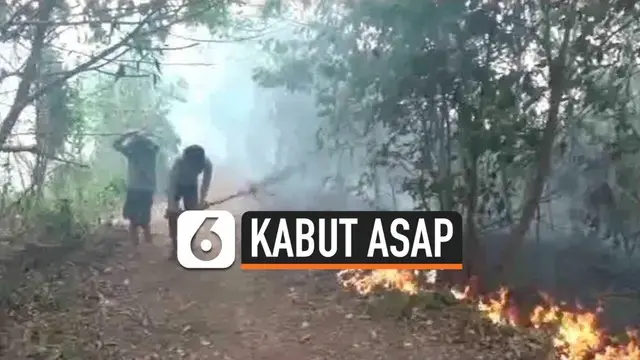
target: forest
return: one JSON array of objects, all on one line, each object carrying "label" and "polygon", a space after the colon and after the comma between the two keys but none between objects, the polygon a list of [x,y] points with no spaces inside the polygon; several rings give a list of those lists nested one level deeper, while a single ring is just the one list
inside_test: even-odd
[{"label": "forest", "polygon": [[[231,359],[235,358],[382,359],[390,358],[640,360],[640,344],[634,328],[640,323],[640,189],[634,181],[640,159],[640,3],[630,0],[365,1],[102,0],[5,0],[0,3],[0,150],[2,186],[0,193],[0,357],[18,359]],[[251,77],[263,104],[228,103],[228,107],[253,107],[274,136],[255,128],[243,145],[264,171],[258,182],[295,167],[296,173],[274,184],[268,196],[233,205],[239,211],[255,207],[338,210],[455,210],[464,216],[464,271],[430,272],[384,270],[309,274],[185,274],[157,261],[153,248],[141,258],[131,257],[117,220],[126,188],[126,160],[111,147],[115,137],[133,128],[152,132],[161,150],[158,162],[160,188],[183,143],[171,111],[178,105],[189,107],[189,82],[165,75],[172,54],[215,43],[246,43],[257,54]],[[178,47],[171,39],[196,30],[208,34],[207,39],[182,37]],[[229,160],[229,173],[240,173]],[[285,22],[286,31],[272,31]],[[215,120],[199,119],[204,127]]]}]

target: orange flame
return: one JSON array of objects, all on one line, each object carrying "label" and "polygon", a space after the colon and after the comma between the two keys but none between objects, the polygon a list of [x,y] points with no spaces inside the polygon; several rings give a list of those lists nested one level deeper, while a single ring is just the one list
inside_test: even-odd
[{"label": "orange flame", "polygon": [[[452,290],[455,297],[462,301],[473,303],[482,314],[494,324],[515,327],[528,326],[549,331],[552,335],[553,345],[560,359],[565,360],[640,360],[640,339],[637,331],[627,331],[627,343],[617,343],[598,325],[598,316],[602,309],[598,308],[594,311],[577,310],[577,311],[564,310],[553,302],[549,296],[541,294],[545,303],[536,306],[530,314],[522,314],[522,310],[511,299],[511,291],[504,287],[490,297],[478,298],[474,286],[475,280],[462,292],[458,293]],[[356,290],[361,294],[366,295],[380,288],[397,290],[412,294],[418,293],[420,289],[416,276],[413,272],[405,270],[375,270],[368,273],[361,270],[344,270],[339,275],[342,285]]]},{"label": "orange flame", "polygon": [[368,272],[363,270],[343,270],[338,273],[338,277],[343,287],[355,289],[360,294],[369,294],[378,289],[397,290],[410,294],[417,294],[419,290],[418,282],[415,276],[411,271],[403,270],[377,270]]}]

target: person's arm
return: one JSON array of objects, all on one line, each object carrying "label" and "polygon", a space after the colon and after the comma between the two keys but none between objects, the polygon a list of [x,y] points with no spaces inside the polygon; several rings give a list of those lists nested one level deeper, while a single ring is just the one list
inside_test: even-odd
[{"label": "person's arm", "polygon": [[169,178],[167,190],[168,202],[168,211],[177,211],[178,207],[178,203],[176,197],[177,189],[178,185],[179,169],[179,159],[173,162],[173,164],[169,173]]},{"label": "person's arm", "polygon": [[159,145],[154,142],[151,143],[151,148],[155,155],[156,153],[156,156],[159,151]]},{"label": "person's arm", "polygon": [[130,138],[133,134],[137,133],[137,131],[132,131],[125,133],[118,137],[113,143],[113,145],[114,149],[121,153],[125,155],[127,155],[130,153],[128,144],[126,143]]},{"label": "person's arm", "polygon": [[203,171],[202,183],[200,189],[200,204],[204,204],[207,198],[209,189],[213,174],[213,164],[209,159],[205,159],[205,165]]}]

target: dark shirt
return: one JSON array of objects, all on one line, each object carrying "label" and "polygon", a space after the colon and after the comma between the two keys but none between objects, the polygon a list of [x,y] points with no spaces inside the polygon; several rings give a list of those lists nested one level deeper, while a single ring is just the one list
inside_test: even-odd
[{"label": "dark shirt", "polygon": [[174,207],[178,205],[175,199],[178,188],[186,186],[188,187],[197,186],[197,181],[200,174],[203,174],[200,190],[201,197],[206,198],[213,175],[213,165],[210,159],[206,158],[202,168],[196,168],[192,167],[180,156],[174,163],[171,169],[168,190],[169,207]]}]

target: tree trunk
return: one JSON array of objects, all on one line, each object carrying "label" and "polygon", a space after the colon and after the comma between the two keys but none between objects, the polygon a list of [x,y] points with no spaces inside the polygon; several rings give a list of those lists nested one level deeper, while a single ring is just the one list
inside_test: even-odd
[{"label": "tree trunk", "polygon": [[35,194],[36,202],[42,201],[44,185],[48,163],[48,159],[51,154],[49,144],[48,137],[51,133],[51,128],[49,125],[49,120],[46,98],[46,96],[36,101],[36,146],[39,150],[39,152],[36,156],[36,162],[32,172],[32,179],[31,179]]},{"label": "tree trunk", "polygon": [[511,238],[502,254],[500,268],[501,278],[505,279],[512,269],[513,265],[527,233],[534,218],[548,176],[551,170],[551,161],[553,145],[559,121],[559,114],[563,93],[564,64],[551,67],[551,85],[550,104],[547,121],[543,133],[542,140],[539,146],[536,158],[535,174],[532,179],[527,185],[525,193],[525,200],[521,216],[516,226],[512,229]]},{"label": "tree trunk", "polygon": [[389,186],[391,195],[392,209],[394,211],[399,211],[397,199],[396,188],[392,179],[389,183]]},{"label": "tree trunk", "polygon": [[13,102],[0,127],[0,146],[5,144],[19,118],[22,111],[28,104],[29,94],[34,81],[37,79],[38,73],[37,65],[41,61],[49,18],[55,2],[47,0],[39,0],[37,16],[39,22],[35,27],[34,35],[31,44],[31,51],[26,61],[23,74],[17,88]]},{"label": "tree trunk", "polygon": [[475,220],[475,213],[478,197],[477,160],[474,156],[465,167],[465,181],[468,186],[466,205],[467,209],[465,218],[464,229],[464,261],[464,275],[466,279],[470,279],[474,275],[480,275],[483,273],[484,253],[477,232]]},{"label": "tree trunk", "polygon": [[545,53],[549,66],[549,87],[550,91],[548,115],[541,142],[538,146],[534,176],[526,187],[524,204],[521,216],[517,224],[511,232],[511,240],[507,245],[501,257],[500,278],[506,279],[512,268],[533,219],[548,177],[551,171],[553,148],[557,129],[560,122],[560,107],[566,90],[566,67],[572,34],[578,14],[577,8],[578,0],[572,0],[569,9],[567,20],[564,24],[562,40],[555,58],[552,49],[552,42],[550,34],[552,25],[547,23],[547,29],[543,33],[541,46]]}]

